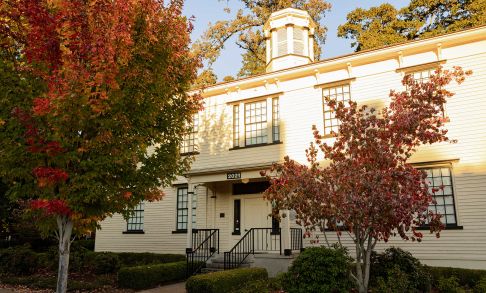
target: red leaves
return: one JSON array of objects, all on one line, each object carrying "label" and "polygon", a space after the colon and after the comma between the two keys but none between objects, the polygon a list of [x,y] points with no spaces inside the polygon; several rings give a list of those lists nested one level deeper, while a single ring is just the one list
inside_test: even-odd
[{"label": "red leaves", "polygon": [[[415,82],[411,76],[406,76],[403,81],[408,90],[403,92],[390,91],[391,104],[377,112],[365,106],[360,107],[353,101],[348,105],[327,101],[340,121],[339,133],[329,146],[313,125],[314,141],[306,151],[308,165],[302,165],[286,157],[283,164],[275,164],[267,174],[270,179],[271,185],[264,195],[269,200],[277,202],[277,208],[292,209],[296,211],[297,220],[305,225],[307,229],[313,229],[325,222],[327,227],[336,230],[339,236],[342,230],[349,230],[358,242],[371,237],[375,240],[388,241],[390,237],[397,235],[406,240],[420,241],[423,235],[415,229],[427,222],[431,229],[438,236],[441,229],[440,216],[427,211],[432,199],[423,172],[414,168],[406,162],[420,146],[449,140],[443,122],[442,112],[443,104],[454,95],[445,88],[453,79],[460,83],[468,73],[459,68],[449,71],[440,69],[425,83]],[[322,152],[328,164],[323,168],[319,166],[318,149]]]},{"label": "red leaves", "polygon": [[64,170],[48,167],[38,167],[33,170],[33,175],[37,178],[38,186],[42,188],[43,187],[50,186],[67,181],[68,177],[68,175]]},{"label": "red leaves", "polygon": [[49,113],[50,109],[50,100],[47,98],[35,98],[33,102],[33,111],[34,115],[36,115],[41,116],[46,114]]},{"label": "red leaves", "polygon": [[71,210],[65,201],[60,199],[39,199],[35,200],[32,200],[30,203],[31,209],[36,210],[40,210],[44,212],[47,216],[55,216],[60,215],[67,216],[71,216],[72,212]]}]

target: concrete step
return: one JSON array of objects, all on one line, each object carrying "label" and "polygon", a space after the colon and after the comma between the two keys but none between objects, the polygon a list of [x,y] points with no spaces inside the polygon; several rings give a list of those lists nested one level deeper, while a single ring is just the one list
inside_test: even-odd
[{"label": "concrete step", "polygon": [[207,268],[209,267],[201,269],[201,273],[203,274],[216,272],[221,271],[225,270],[224,269],[216,268]]},{"label": "concrete step", "polygon": [[[214,263],[224,263],[224,254],[219,254],[215,255],[208,260],[208,264],[209,262]],[[232,259],[235,260],[244,258],[246,256],[246,258],[244,261],[244,263],[250,263],[254,261],[254,256],[251,254],[247,256],[246,255],[241,255],[240,258],[237,256],[235,257],[234,255]]]}]

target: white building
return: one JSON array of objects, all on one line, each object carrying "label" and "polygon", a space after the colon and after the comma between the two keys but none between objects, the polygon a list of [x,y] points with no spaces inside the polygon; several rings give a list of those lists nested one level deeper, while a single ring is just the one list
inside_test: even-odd
[{"label": "white building", "polygon": [[[461,86],[452,85],[450,89],[457,94],[447,103],[449,137],[459,140],[456,144],[438,144],[421,148],[411,161],[419,168],[428,168],[432,181],[445,185],[443,195],[437,196],[437,205],[432,207],[443,214],[446,227],[439,240],[428,234],[421,243],[406,242],[397,238],[386,245],[395,245],[411,252],[423,262],[430,265],[486,269],[486,26],[446,35],[346,55],[314,62],[314,24],[305,10],[285,9],[272,14],[264,28],[267,39],[267,73],[211,86],[204,90],[205,109],[198,114],[193,132],[184,143],[183,152],[195,154],[195,161],[186,176],[164,190],[167,195],[159,202],[142,204],[128,223],[119,215],[106,219],[96,236],[96,250],[171,253],[185,253],[188,246],[194,249],[207,238],[203,249],[217,246],[219,234],[219,253],[230,251],[239,243],[235,249],[249,253],[262,251],[279,253],[285,249],[300,249],[300,229],[292,229],[292,237],[288,226],[298,228],[295,223],[282,221],[280,225],[269,217],[271,205],[262,199],[261,192],[267,185],[259,172],[287,155],[301,162],[306,162],[304,150],[313,139],[311,125],[317,125],[325,134],[336,127],[336,121],[323,103],[323,94],[342,100],[352,99],[360,104],[380,107],[387,103],[390,89],[403,89],[401,81],[405,73],[414,73],[417,78],[424,78],[440,64],[446,68],[457,65],[474,72]],[[316,245],[318,235],[303,240],[303,246]],[[379,250],[387,247],[382,244],[377,246]],[[186,231],[197,228],[192,234]]]}]

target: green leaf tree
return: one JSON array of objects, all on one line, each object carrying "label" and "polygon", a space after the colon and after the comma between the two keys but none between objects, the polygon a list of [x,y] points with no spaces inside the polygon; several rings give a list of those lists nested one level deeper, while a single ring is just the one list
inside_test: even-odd
[{"label": "green leaf tree", "polygon": [[368,10],[360,8],[355,9],[348,14],[346,23],[338,27],[338,36],[354,40],[350,45],[358,51],[380,47],[411,40],[429,37],[452,32],[476,26],[486,24],[486,0],[412,0],[409,5],[401,9],[397,9],[393,6],[389,4],[383,4],[377,7],[372,7]]},{"label": "green leaf tree", "polygon": [[[325,42],[325,37],[327,29],[320,22],[332,5],[323,0],[252,0],[240,0],[244,3],[245,10],[239,10],[233,20],[218,21],[210,26],[201,39],[197,41],[193,47],[193,51],[204,59],[210,65],[216,61],[228,40],[235,36],[237,46],[244,50],[243,55],[243,63],[242,67],[238,73],[238,77],[243,77],[260,73],[265,72],[265,41],[262,29],[264,24],[273,12],[290,7],[306,10],[317,24],[315,32],[315,39],[320,46]],[[315,45],[316,51],[315,57],[320,55],[320,47]]]},{"label": "green leaf tree", "polygon": [[191,56],[189,48],[191,25],[181,13],[183,1],[175,0],[163,3],[157,0],[101,1],[85,0],[7,0],[0,3],[0,44],[1,48],[0,69],[0,177],[9,183],[8,195],[13,198],[28,197],[35,221],[44,233],[54,233],[59,241],[59,263],[57,292],[66,292],[70,245],[73,235],[86,233],[98,227],[99,222],[115,213],[120,213],[127,217],[138,202],[158,200],[164,196],[161,189],[189,167],[191,158],[182,158],[178,150],[188,121],[201,107],[201,97],[188,95],[187,91],[195,78],[199,61]]}]

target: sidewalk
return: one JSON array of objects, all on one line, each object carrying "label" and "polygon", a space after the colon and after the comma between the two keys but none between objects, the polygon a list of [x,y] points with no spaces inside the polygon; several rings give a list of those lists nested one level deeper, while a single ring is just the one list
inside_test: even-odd
[{"label": "sidewalk", "polygon": [[[177,283],[169,285],[163,286],[156,288],[148,290],[141,291],[138,293],[186,293],[185,286],[185,282],[180,282],[182,283]],[[9,291],[5,292],[0,291],[0,293],[6,293]]]}]

